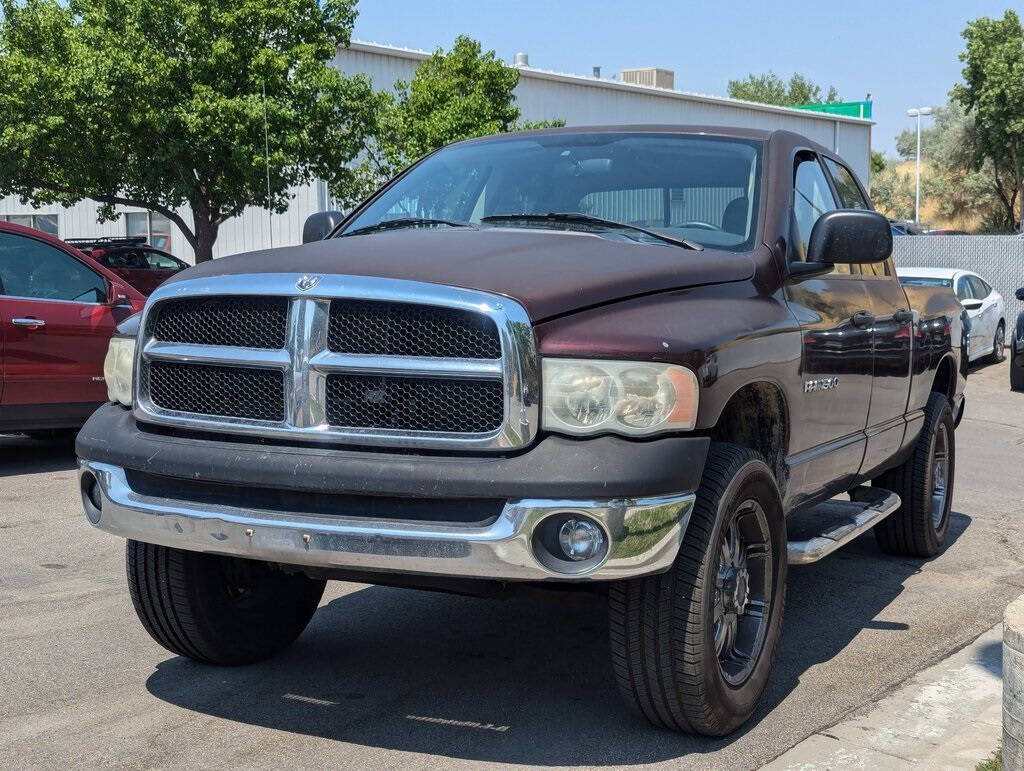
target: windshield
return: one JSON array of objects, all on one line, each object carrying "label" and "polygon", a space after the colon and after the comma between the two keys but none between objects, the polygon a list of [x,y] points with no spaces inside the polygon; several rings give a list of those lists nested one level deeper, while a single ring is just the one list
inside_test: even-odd
[{"label": "windshield", "polygon": [[900,283],[909,286],[932,287],[941,287],[952,288],[952,279],[934,277],[904,276],[900,275],[899,278]]},{"label": "windshield", "polygon": [[603,228],[594,222],[509,220],[480,223],[483,218],[514,214],[578,213],[644,228],[678,239],[685,239],[714,248],[750,250],[756,238],[761,158],[761,142],[728,138],[670,134],[585,133],[556,133],[456,145],[438,151],[405,174],[345,226],[346,233],[394,219],[440,220],[491,227],[532,227],[584,229],[612,237],[669,245],[635,230]]}]

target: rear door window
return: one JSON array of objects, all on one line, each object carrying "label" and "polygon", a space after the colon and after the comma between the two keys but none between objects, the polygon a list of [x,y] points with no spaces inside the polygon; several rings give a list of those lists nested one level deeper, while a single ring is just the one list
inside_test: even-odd
[{"label": "rear door window", "polygon": [[169,255],[154,251],[145,251],[143,255],[145,266],[151,269],[166,270],[177,270],[181,269],[185,266],[175,258]]},{"label": "rear door window", "polygon": [[843,208],[856,209],[866,209],[870,208],[851,171],[841,164],[829,158],[825,158],[825,164],[828,168],[840,197]]},{"label": "rear door window", "polygon": [[976,299],[986,299],[991,292],[991,287],[986,284],[983,280],[976,276],[969,276],[967,278]]}]

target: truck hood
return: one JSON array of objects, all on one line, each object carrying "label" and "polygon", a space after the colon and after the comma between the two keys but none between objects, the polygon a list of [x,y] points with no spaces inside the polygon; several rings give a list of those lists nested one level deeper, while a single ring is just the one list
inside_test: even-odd
[{"label": "truck hood", "polygon": [[566,230],[487,227],[483,229],[412,229],[338,238],[302,245],[239,254],[204,263],[174,276],[166,284],[201,277],[277,272],[371,276],[421,281],[495,293],[510,297],[524,306],[534,322],[608,302],[661,291],[748,279],[754,274],[754,262],[745,254],[711,250],[695,251],[668,245],[638,243],[618,236]]}]

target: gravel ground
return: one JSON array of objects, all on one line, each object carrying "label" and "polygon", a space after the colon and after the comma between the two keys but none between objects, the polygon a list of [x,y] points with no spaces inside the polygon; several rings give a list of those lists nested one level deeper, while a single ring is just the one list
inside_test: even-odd
[{"label": "gravel ground", "polygon": [[483,600],[352,584],[332,583],[308,630],[287,653],[265,664],[229,670],[204,666],[170,655],[145,635],[130,606],[123,567],[123,543],[88,526],[79,507],[71,445],[0,437],[0,767],[55,766],[200,766],[412,768],[487,764],[608,766],[642,764],[726,768],[758,767],[800,741],[892,691],[901,682],[976,638],[999,621],[1004,606],[1024,590],[1024,481],[1019,471],[1024,432],[1024,395],[1009,392],[1006,364],[978,368],[969,377],[967,414],[957,433],[958,463],[950,544],[932,561],[882,557],[869,533],[819,564],[791,569],[783,643],[763,706],[744,729],[725,740],[694,739],[655,730],[625,712],[612,683],[602,602],[586,597]]}]

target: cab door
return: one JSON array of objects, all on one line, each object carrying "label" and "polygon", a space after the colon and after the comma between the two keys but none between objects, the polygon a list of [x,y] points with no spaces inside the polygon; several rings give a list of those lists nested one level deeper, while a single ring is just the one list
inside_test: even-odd
[{"label": "cab door", "polygon": [[[885,262],[854,265],[853,272],[861,275],[868,295],[872,346],[872,374],[870,404],[867,416],[865,453],[861,474],[869,474],[897,454],[902,444],[906,428],[905,417],[909,396],[914,317],[908,300],[898,279],[890,256]],[[842,164],[832,159],[824,159],[837,197],[846,209],[870,209],[867,197],[851,171]]]},{"label": "cab door", "polygon": [[98,403],[107,398],[102,369],[107,344],[115,328],[119,311],[107,304],[107,279],[70,254],[40,240],[20,234],[0,232],[0,321],[3,325],[4,349],[4,385],[1,404],[6,408],[69,404]]},{"label": "cab door", "polygon": [[[836,265],[831,272],[805,277],[791,275],[785,283],[786,298],[800,324],[803,341],[798,389],[800,404],[792,406],[795,417],[791,427],[789,466],[794,506],[803,499],[840,492],[852,486],[863,459],[866,426],[870,402],[873,358],[870,301],[863,276],[852,271],[850,265]],[[796,156],[794,171],[794,197],[789,261],[804,261],[811,232],[820,215],[839,207],[818,155],[804,151]]]}]

